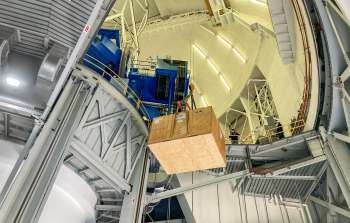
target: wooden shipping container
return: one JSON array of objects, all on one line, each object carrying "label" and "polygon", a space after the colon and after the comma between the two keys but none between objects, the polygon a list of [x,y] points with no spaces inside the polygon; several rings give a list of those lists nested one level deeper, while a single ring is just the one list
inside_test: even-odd
[{"label": "wooden shipping container", "polygon": [[153,121],[151,128],[149,142],[149,147],[161,164],[164,169],[169,174],[188,172],[222,167],[226,167],[226,152],[224,138],[220,129],[219,124],[213,111],[212,107],[208,107],[179,113],[175,115],[170,115],[157,118]]}]

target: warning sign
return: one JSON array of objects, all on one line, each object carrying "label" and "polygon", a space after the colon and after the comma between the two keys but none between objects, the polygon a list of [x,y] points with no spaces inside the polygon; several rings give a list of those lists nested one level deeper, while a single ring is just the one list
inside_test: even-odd
[{"label": "warning sign", "polygon": [[91,26],[87,24],[87,26],[86,24],[83,31],[86,33],[87,33],[91,30]]}]

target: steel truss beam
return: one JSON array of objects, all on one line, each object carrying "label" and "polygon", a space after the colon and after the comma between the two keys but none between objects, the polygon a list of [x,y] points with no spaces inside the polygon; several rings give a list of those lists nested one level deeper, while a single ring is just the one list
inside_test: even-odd
[{"label": "steel truss beam", "polygon": [[70,152],[86,166],[88,167],[103,180],[107,182],[116,190],[120,192],[125,191],[130,192],[131,187],[124,178],[118,175],[115,170],[105,164],[105,162],[100,158],[90,149],[76,138],[74,138],[72,142]]},{"label": "steel truss beam", "polygon": [[291,165],[288,165],[287,167],[274,171],[273,170],[270,174],[275,176],[278,175],[284,174],[293,170],[294,170],[311,165],[321,162],[325,161],[327,159],[325,155],[321,155],[323,156],[320,156],[305,160]]},{"label": "steel truss beam", "polygon": [[135,161],[137,162],[135,169],[128,178],[130,182],[133,186],[133,190],[128,194],[125,195],[121,212],[120,218],[120,222],[127,223],[141,223],[144,206],[145,195],[147,187],[147,183],[149,166],[149,156],[147,151],[144,147],[140,152],[139,159]]},{"label": "steel truss beam", "polygon": [[335,137],[326,134],[324,128],[321,132],[323,135],[325,143],[324,144],[324,151],[327,157],[330,166],[336,178],[343,193],[345,200],[350,207],[350,173],[347,171],[350,167],[350,163],[347,161],[350,156],[350,151],[347,145],[343,142],[335,139]]},{"label": "steel truss beam", "polygon": [[328,209],[344,216],[350,219],[350,211],[337,206],[326,201],[325,201],[313,196],[310,196],[310,201],[314,202],[314,203],[322,206]]},{"label": "steel truss beam", "polygon": [[307,147],[305,143],[308,141],[320,138],[320,134],[315,131],[309,131],[311,132],[306,132],[299,135],[279,140],[274,142],[270,144],[260,145],[227,145],[227,155],[237,157],[246,158],[247,150],[250,152],[250,158],[254,160],[270,160],[268,159],[278,160],[286,158],[286,151],[281,151],[282,148],[287,148],[290,153],[288,153],[288,157],[295,155],[296,157],[300,157],[295,150],[299,148],[294,148],[293,146],[305,144],[305,150],[308,151]]},{"label": "steel truss beam", "polygon": [[90,129],[95,128],[102,125],[115,120],[119,120],[128,113],[126,110],[125,111],[121,111],[110,114],[102,117],[95,120],[86,122],[83,126],[83,129]]},{"label": "steel truss beam", "polygon": [[273,179],[280,180],[297,180],[314,181],[318,179],[318,177],[316,176],[303,176],[285,175],[279,175],[275,176],[263,175],[253,175],[250,177],[255,178],[261,180],[269,180]]},{"label": "steel truss beam", "polygon": [[166,191],[154,194],[148,198],[148,203],[156,202],[161,200],[167,198],[183,194],[189,191],[191,191],[203,188],[209,186],[214,185],[228,181],[245,177],[249,176],[252,174],[248,170],[244,170],[242,171],[233,173],[225,175],[219,177],[211,178],[207,180],[197,183],[186,186],[184,186]]}]

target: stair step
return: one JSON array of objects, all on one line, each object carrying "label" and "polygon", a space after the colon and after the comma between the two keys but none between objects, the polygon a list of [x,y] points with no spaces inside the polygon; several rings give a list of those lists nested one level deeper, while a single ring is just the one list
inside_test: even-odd
[{"label": "stair step", "polygon": [[120,212],[121,210],[121,206],[117,205],[96,205],[95,208],[96,210],[101,211],[105,211]]}]

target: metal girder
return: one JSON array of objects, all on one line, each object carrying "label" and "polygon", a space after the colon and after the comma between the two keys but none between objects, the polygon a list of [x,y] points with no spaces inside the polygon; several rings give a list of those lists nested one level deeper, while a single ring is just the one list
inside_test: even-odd
[{"label": "metal girder", "polygon": [[324,152],[326,155],[330,166],[336,178],[343,193],[343,195],[348,205],[350,206],[350,175],[349,171],[347,171],[350,167],[349,159],[350,155],[350,151],[348,146],[343,142],[338,140],[333,136],[326,134],[324,129],[321,128],[321,132],[323,135],[325,141],[324,144]]},{"label": "metal girder", "polygon": [[132,166],[132,159],[131,136],[131,119],[129,118],[127,119],[126,128],[126,145],[125,162],[125,166],[124,177],[128,177],[126,176],[130,173]]},{"label": "metal girder", "polygon": [[141,143],[139,151],[136,156],[135,160],[129,172],[128,173],[127,178],[127,182],[130,182],[130,180],[137,165],[137,163],[138,163],[143,151],[143,149],[145,146],[147,140],[145,139],[147,138],[143,138],[143,142]]},{"label": "metal girder", "polygon": [[83,126],[83,129],[89,129],[94,128],[115,120],[122,119],[122,117],[127,113],[126,109],[125,111],[121,111],[110,114],[102,117],[95,120],[86,122]]},{"label": "metal girder", "polygon": [[218,184],[224,182],[248,176],[252,175],[251,174],[248,170],[244,170],[242,171],[233,173],[225,175],[219,177],[211,178],[207,180],[197,183],[186,186],[184,186],[166,191],[154,194],[148,198],[148,203],[156,202],[161,200],[167,198],[175,196],[191,191],[199,189],[205,187]]},{"label": "metal girder", "polygon": [[[276,141],[270,144],[260,145],[226,145],[227,149],[227,156],[231,156],[244,159],[247,158],[247,151],[250,151],[249,158],[253,160],[281,160],[295,158],[302,158],[309,154],[309,150],[305,142],[319,138],[321,136],[315,131],[311,131],[307,132],[287,138]],[[280,150],[283,148],[288,150]]]},{"label": "metal girder", "polygon": [[287,138],[274,142],[273,143],[264,145],[260,145],[255,148],[255,155],[262,155],[262,154],[277,150],[298,144],[303,143],[310,140],[320,137],[319,133],[318,133],[315,131],[310,131],[308,132],[307,132]]},{"label": "metal girder", "polygon": [[273,171],[270,173],[268,174],[274,175],[274,176],[286,173],[291,171],[294,170],[307,166],[315,164],[321,162],[325,161],[327,159],[325,155],[324,155],[313,158],[305,160],[291,165],[287,165],[289,166],[275,171]]},{"label": "metal girder", "polygon": [[336,138],[346,143],[350,143],[350,136],[349,136],[335,132],[333,132],[332,135]]},{"label": "metal girder", "polygon": [[[126,114],[123,121],[119,127],[120,128],[116,128],[112,134],[112,135],[111,139],[109,143],[104,150],[104,152],[102,156],[100,157],[104,160],[107,157],[110,152],[111,149],[116,142],[119,138],[120,135],[124,129],[125,125],[126,127],[127,128],[130,124],[129,119],[130,121],[130,112],[126,112],[128,113]],[[128,145],[128,143],[125,144]]]},{"label": "metal girder", "polygon": [[283,175],[277,175],[272,176],[266,175],[253,175],[250,177],[255,178],[261,180],[269,180],[273,179],[282,180],[299,180],[314,181],[318,179],[318,177],[316,176],[305,176]]},{"label": "metal girder", "polygon": [[[121,143],[112,147],[111,150],[116,151],[117,151],[121,150],[126,149],[126,142],[122,142],[124,143]],[[147,137],[141,135],[136,137],[135,137],[131,140],[131,144],[138,143],[136,142],[141,142],[141,140],[146,138]]]},{"label": "metal girder", "polygon": [[127,183],[125,179],[117,174],[115,170],[114,170],[109,166],[107,166],[105,162],[92,151],[88,147],[78,140],[79,139],[74,138],[72,142],[70,152],[86,166],[88,167],[103,180],[110,184],[111,187],[120,192],[124,191],[131,192],[131,186]]},{"label": "metal girder", "polygon": [[307,193],[306,198],[308,198],[315,189],[321,178],[327,169],[328,165],[328,162],[324,162],[324,163],[316,177],[317,178],[314,182],[309,189]]},{"label": "metal girder", "polygon": [[314,202],[314,203],[322,206],[328,209],[344,216],[350,219],[350,211],[337,206],[326,201],[325,201],[313,196],[310,196],[310,201]]},{"label": "metal girder", "polygon": [[146,194],[149,165],[149,159],[147,149],[141,147],[142,151],[140,156],[140,160],[137,163],[135,170],[132,174],[129,182],[133,185],[133,189],[130,193],[125,195],[122,208],[119,222],[128,223],[141,223],[144,206],[145,192]]}]

